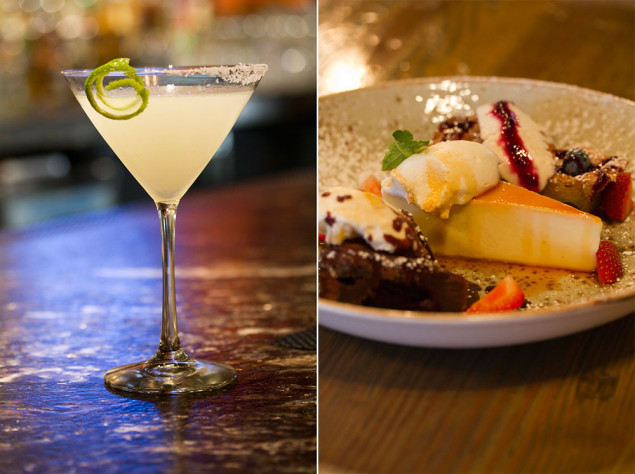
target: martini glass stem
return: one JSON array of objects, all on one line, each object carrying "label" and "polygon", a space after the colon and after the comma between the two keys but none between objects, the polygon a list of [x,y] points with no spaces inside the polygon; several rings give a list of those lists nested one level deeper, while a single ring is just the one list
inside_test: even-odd
[{"label": "martini glass stem", "polygon": [[206,390],[218,389],[227,385],[235,380],[237,375],[235,370],[226,364],[195,360],[186,355],[181,347],[178,334],[176,303],[174,257],[176,212],[178,203],[157,202],[156,206],[160,217],[163,265],[163,292],[161,337],[158,350],[152,358],[146,361],[113,368],[106,373],[105,382],[108,387],[127,391],[143,393],[169,393],[196,392]]},{"label": "martini glass stem", "polygon": [[178,332],[175,284],[174,253],[175,241],[175,228],[176,214],[178,203],[171,203],[159,202],[156,204],[159,215],[161,226],[161,236],[163,269],[162,273],[163,287],[162,317],[161,334],[159,349],[160,353],[174,353],[181,350]]}]

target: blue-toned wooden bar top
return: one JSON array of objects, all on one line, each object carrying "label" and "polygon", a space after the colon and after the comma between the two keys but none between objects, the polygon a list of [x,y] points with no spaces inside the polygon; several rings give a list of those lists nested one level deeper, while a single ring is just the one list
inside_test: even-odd
[{"label": "blue-toned wooden bar top", "polygon": [[304,339],[284,337],[315,328],[315,176],[311,173],[299,172],[260,179],[222,189],[190,192],[180,203],[177,224],[176,252],[177,300],[180,338],[185,351],[194,358],[228,363],[238,371],[238,380],[219,392],[166,396],[126,395],[109,391],[103,384],[106,369],[152,357],[158,345],[161,317],[161,260],[159,218],[151,201],[3,232],[0,241],[0,472],[315,472],[316,449],[316,354],[305,332]]}]

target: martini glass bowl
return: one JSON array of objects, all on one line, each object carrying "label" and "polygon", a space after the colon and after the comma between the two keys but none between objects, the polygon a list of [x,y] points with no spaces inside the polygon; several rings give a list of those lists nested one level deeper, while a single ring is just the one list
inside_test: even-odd
[{"label": "martini glass bowl", "polygon": [[[192,359],[183,350],[179,341],[175,289],[174,250],[176,211],[180,200],[211,159],[231,129],[267,69],[265,64],[250,65],[149,68],[134,69],[136,80],[148,92],[144,100],[139,94],[139,87],[131,87],[125,73],[114,71],[102,78],[108,101],[101,107],[103,114],[90,102],[84,86],[92,70],[67,70],[61,72],[78,101],[96,128],[126,167],[155,202],[160,219],[163,271],[163,294],[161,331],[158,351],[148,360],[107,370],[104,381],[107,387],[128,392],[169,394],[213,390],[226,386],[236,380],[236,371],[226,364]],[[140,114],[121,120],[121,110],[141,109]]]}]

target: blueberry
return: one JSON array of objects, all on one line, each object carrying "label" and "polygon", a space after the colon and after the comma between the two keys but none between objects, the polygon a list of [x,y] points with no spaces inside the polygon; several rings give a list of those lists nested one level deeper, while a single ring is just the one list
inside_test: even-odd
[{"label": "blueberry", "polygon": [[570,176],[576,176],[582,173],[580,165],[575,161],[573,160],[568,160],[563,162],[562,168],[562,172]]},{"label": "blueberry", "polygon": [[588,154],[585,150],[578,148],[574,148],[566,152],[562,165],[562,172],[571,176],[576,176],[584,173],[588,171],[591,165],[591,163]]}]

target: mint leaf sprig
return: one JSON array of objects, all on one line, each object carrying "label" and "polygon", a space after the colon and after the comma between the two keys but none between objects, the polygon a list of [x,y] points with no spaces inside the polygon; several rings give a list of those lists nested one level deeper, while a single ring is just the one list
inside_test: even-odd
[{"label": "mint leaf sprig", "polygon": [[395,142],[391,144],[388,151],[385,155],[382,162],[382,171],[388,171],[394,169],[406,159],[412,155],[423,151],[429,144],[429,140],[420,141],[414,140],[413,134],[407,130],[395,130],[392,135],[395,140]]}]

